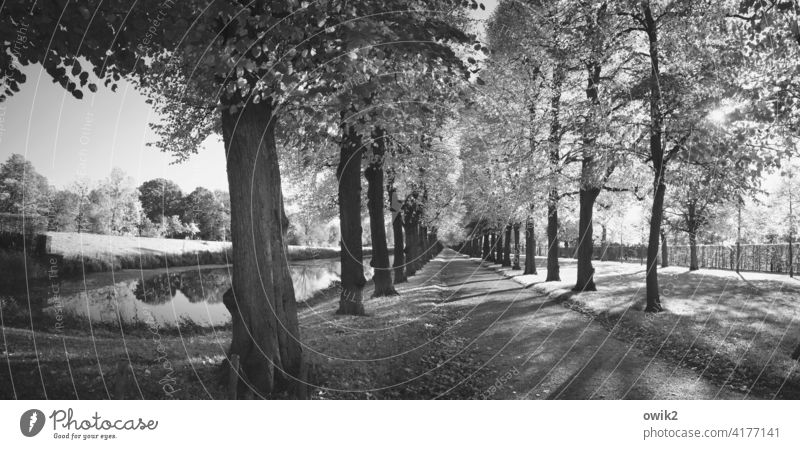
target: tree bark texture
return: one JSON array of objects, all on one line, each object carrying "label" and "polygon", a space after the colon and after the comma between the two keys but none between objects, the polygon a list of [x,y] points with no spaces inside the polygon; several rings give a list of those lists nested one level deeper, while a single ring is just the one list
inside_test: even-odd
[{"label": "tree bark texture", "polygon": [[373,157],[363,173],[368,184],[367,203],[370,220],[370,226],[372,245],[372,255],[370,264],[373,269],[374,297],[398,295],[393,286],[386,235],[384,212],[384,175],[383,160],[385,152],[384,130],[376,128],[374,134],[374,140],[372,145]]},{"label": "tree bark texture", "polygon": [[341,295],[337,314],[356,315],[364,315],[363,296],[363,289],[366,283],[366,279],[364,275],[362,241],[361,212],[361,163],[364,151],[361,136],[356,133],[354,127],[342,124],[343,133],[340,148],[340,160],[337,168],[338,192],[341,239]]},{"label": "tree bark texture", "polygon": [[534,231],[534,223],[531,217],[526,222],[525,234],[526,242],[526,250],[525,269],[524,274],[537,274],[535,259],[536,245]]},{"label": "tree bark texture", "polygon": [[233,244],[233,269],[232,289],[226,294],[225,303],[232,316],[232,340],[229,356],[238,355],[240,360],[239,398],[249,393],[264,397],[287,391],[291,393],[301,375],[302,357],[293,284],[289,270],[285,237],[288,224],[284,211],[277,151],[275,141],[275,122],[269,100],[256,104],[248,103],[235,114],[224,108],[221,119],[231,202],[231,229]]}]

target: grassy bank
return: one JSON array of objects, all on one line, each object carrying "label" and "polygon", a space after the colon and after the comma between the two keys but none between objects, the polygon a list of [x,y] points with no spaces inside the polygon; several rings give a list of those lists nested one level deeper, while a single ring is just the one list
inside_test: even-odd
[{"label": "grassy bank", "polygon": [[[63,257],[58,274],[67,277],[88,273],[112,271],[127,269],[149,269],[171,267],[206,265],[226,265],[232,263],[230,242],[170,239],[89,234],[49,232],[49,252]],[[296,246],[288,246],[288,259],[292,261],[332,258],[339,256],[339,248]],[[372,254],[370,248],[365,248],[364,255]]]}]

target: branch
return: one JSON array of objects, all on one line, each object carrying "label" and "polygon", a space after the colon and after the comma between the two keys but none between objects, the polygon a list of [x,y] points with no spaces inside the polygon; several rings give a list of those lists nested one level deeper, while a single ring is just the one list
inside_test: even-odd
[{"label": "branch", "polygon": [[570,192],[565,192],[558,195],[558,199],[561,199],[565,197],[572,196],[576,195],[580,193],[580,191],[574,191]]}]

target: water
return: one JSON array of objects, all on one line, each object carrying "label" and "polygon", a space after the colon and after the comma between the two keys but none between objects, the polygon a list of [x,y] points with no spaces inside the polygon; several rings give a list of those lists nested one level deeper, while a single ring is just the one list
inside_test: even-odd
[{"label": "water", "polygon": [[[232,273],[230,268],[201,268],[181,271],[151,270],[144,279],[131,279],[83,289],[81,284],[70,293],[68,288],[61,288],[60,305],[64,313],[90,318],[94,322],[117,323],[155,323],[160,327],[175,327],[178,322],[188,320],[202,326],[213,326],[224,325],[230,321],[230,315],[222,302],[222,296],[230,287]],[[338,258],[291,262],[290,269],[297,301],[305,301],[321,290],[340,280],[340,263]],[[44,312],[54,316],[59,304],[51,297]],[[369,265],[369,259],[364,259],[366,279],[371,279],[373,270]],[[87,282],[91,285],[91,278],[97,275],[88,275]]]}]

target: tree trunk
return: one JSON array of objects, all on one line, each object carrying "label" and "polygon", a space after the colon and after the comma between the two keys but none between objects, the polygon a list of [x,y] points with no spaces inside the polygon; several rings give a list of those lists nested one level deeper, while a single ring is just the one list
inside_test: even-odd
[{"label": "tree trunk", "polygon": [[560,106],[561,88],[564,76],[563,68],[559,63],[554,70],[553,77],[553,94],[550,99],[551,103],[550,107],[551,117],[550,134],[548,139],[549,147],[548,153],[552,179],[548,199],[548,254],[546,282],[555,281],[560,281],[560,271],[558,259],[559,246],[558,237],[558,216],[557,211],[559,196],[556,186],[557,176],[560,171],[560,145],[561,137],[560,114]]},{"label": "tree trunk", "polygon": [[[583,157],[581,169],[581,184],[579,194],[579,217],[578,240],[576,253],[577,257],[577,280],[573,291],[597,291],[593,277],[595,271],[592,264],[593,250],[593,215],[594,205],[602,186],[613,170],[613,166],[606,169],[606,174],[600,178],[596,172],[599,168],[595,162],[594,148],[596,144],[596,139],[591,127],[587,127],[583,137]],[[599,105],[598,85],[600,81],[601,65],[596,61],[592,61],[587,66],[587,82],[586,95],[591,104],[588,122],[592,124]]]},{"label": "tree trunk", "polygon": [[497,234],[497,242],[495,248],[495,261],[498,265],[503,263],[503,244],[504,246],[503,237],[503,229],[501,228]]},{"label": "tree trunk", "polygon": [[646,268],[647,272],[646,277],[646,289],[647,299],[646,312],[659,312],[663,310],[660,299],[657,271],[657,265],[659,253],[660,231],[661,221],[663,217],[663,208],[666,186],[661,182],[655,189],[653,205],[651,212],[650,234],[648,242]]},{"label": "tree trunk", "polygon": [[669,266],[668,248],[667,241],[666,233],[662,226],[661,235],[661,267],[664,268]]},{"label": "tree trunk", "polygon": [[558,221],[557,208],[554,202],[550,201],[548,204],[548,223],[547,232],[548,242],[547,265],[547,271],[546,282],[556,281],[560,281],[560,270],[558,258],[559,254],[558,225]]},{"label": "tree trunk", "polygon": [[789,192],[789,224],[788,239],[789,243],[788,250],[788,273],[789,277],[794,277],[794,262],[793,251],[794,229],[794,222],[793,199],[793,194],[791,190]]},{"label": "tree trunk", "polygon": [[537,274],[535,259],[536,245],[534,231],[534,223],[532,218],[528,218],[526,222],[525,234],[526,240],[526,253],[525,268],[524,275],[533,274]]},{"label": "tree trunk", "polygon": [[495,233],[490,233],[491,239],[491,244],[490,255],[488,260],[494,263],[496,260],[497,237]]},{"label": "tree trunk", "polygon": [[596,291],[596,288],[593,277],[595,271],[592,264],[593,248],[593,212],[595,201],[601,190],[596,187],[586,187],[582,186],[579,193],[579,220],[577,258],[577,282],[572,291]]},{"label": "tree trunk", "polygon": [[607,251],[608,247],[607,234],[607,226],[604,222],[601,226],[601,247],[602,249],[601,260],[604,261],[607,259]]},{"label": "tree trunk", "polygon": [[407,282],[407,279],[405,271],[405,252],[403,236],[402,213],[396,213],[392,222],[394,241],[394,259],[393,263],[394,275],[394,282],[395,284]]},{"label": "tree trunk", "polygon": [[428,243],[429,247],[428,251],[429,255],[429,261],[434,259],[438,253],[438,240],[436,236],[436,231],[437,233],[436,227],[430,226],[428,233]]},{"label": "tree trunk", "polygon": [[238,113],[232,113],[225,107],[222,113],[222,129],[225,148],[231,204],[231,229],[233,244],[233,269],[232,289],[226,293],[225,304],[232,316],[232,340],[229,356],[239,355],[241,378],[237,387],[243,394],[250,391],[265,397],[297,385],[293,381],[301,376],[302,357],[293,284],[287,262],[287,250],[285,239],[288,221],[284,213],[280,174],[275,139],[275,120],[272,116],[271,102],[265,100],[258,104],[247,103]]},{"label": "tree trunk", "polygon": [[520,261],[520,223],[515,223],[513,227],[514,239],[514,252],[513,263],[512,270],[521,270]]},{"label": "tree trunk", "polygon": [[689,271],[695,271],[699,269],[697,249],[696,233],[692,231],[689,232],[690,260],[690,264]]},{"label": "tree trunk", "polygon": [[687,214],[685,219],[686,229],[689,236],[690,250],[690,264],[689,271],[695,271],[699,269],[697,253],[697,244],[696,239],[698,224],[696,209],[696,201],[688,201]]},{"label": "tree trunk", "polygon": [[488,233],[484,233],[483,236],[483,244],[482,259],[486,261],[490,260],[491,256],[490,241],[490,237]]},{"label": "tree trunk", "polygon": [[417,240],[416,238],[417,245],[416,252],[417,257],[415,259],[416,267],[416,271],[418,271],[425,265],[425,261],[424,246],[425,248],[423,228],[419,223],[416,229]]},{"label": "tree trunk", "polygon": [[394,259],[393,263],[394,279],[394,284],[402,283],[407,281],[405,270],[405,250],[403,234],[403,217],[401,204],[397,198],[396,190],[392,184],[388,189],[392,215],[392,225],[394,245]]},{"label": "tree trunk", "polygon": [[651,213],[650,231],[648,243],[646,271],[646,312],[659,312],[663,310],[660,299],[657,269],[658,249],[660,237],[660,229],[663,217],[663,206],[666,187],[664,177],[666,167],[662,142],[661,90],[659,66],[657,26],[651,11],[649,1],[642,1],[645,29],[648,35],[651,66],[650,91],[650,157],[653,163],[654,175],[654,195]]},{"label": "tree trunk", "polygon": [[511,239],[512,225],[506,225],[503,252],[502,266],[507,267],[511,267]]},{"label": "tree trunk", "polygon": [[342,124],[343,137],[340,149],[340,159],[337,169],[341,239],[341,295],[337,314],[358,315],[364,315],[363,296],[363,288],[366,283],[363,264],[361,213],[361,162],[364,150],[361,138],[356,132],[354,127]]},{"label": "tree trunk", "polygon": [[425,226],[420,226],[421,243],[422,261],[423,265],[427,264],[431,259],[431,245],[428,233],[428,228]]},{"label": "tree trunk", "polygon": [[384,210],[384,196],[383,192],[384,178],[383,160],[385,152],[384,130],[376,127],[375,134],[375,139],[372,146],[373,152],[373,159],[363,173],[368,184],[367,202],[370,219],[370,226],[372,245],[372,255],[370,264],[374,271],[373,277],[374,289],[373,297],[397,295],[397,290],[393,287],[386,236]]},{"label": "tree trunk", "polygon": [[417,212],[411,207],[405,207],[405,216],[403,222],[403,227],[405,231],[406,241],[406,276],[410,277],[415,275],[417,270],[418,256],[417,252],[418,244],[418,235]]}]

